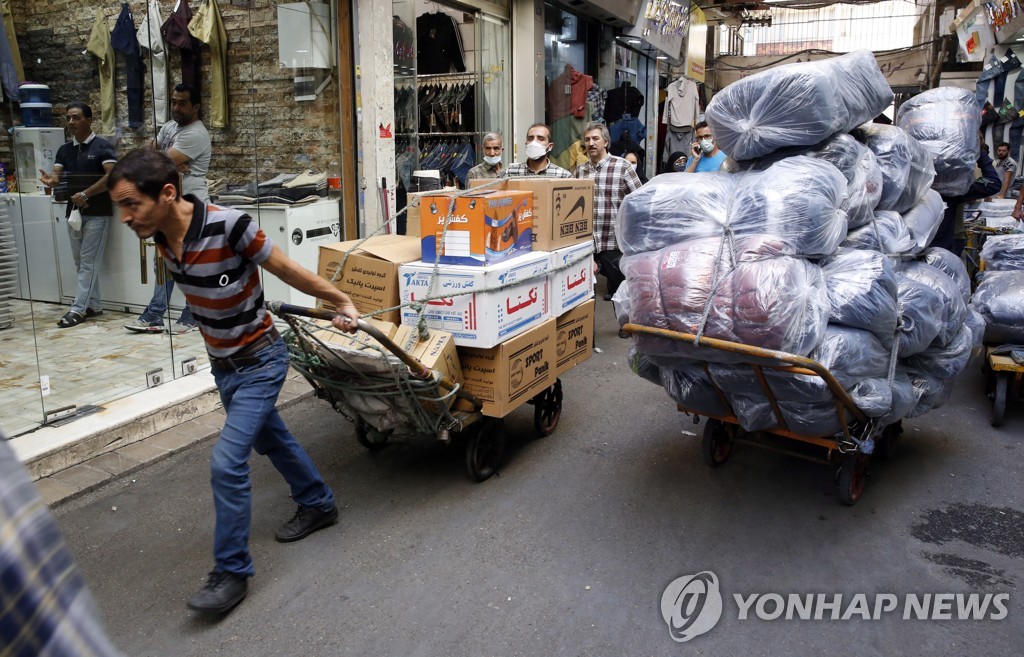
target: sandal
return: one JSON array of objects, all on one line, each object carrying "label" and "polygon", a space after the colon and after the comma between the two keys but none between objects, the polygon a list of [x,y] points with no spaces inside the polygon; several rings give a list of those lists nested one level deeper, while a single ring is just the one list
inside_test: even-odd
[{"label": "sandal", "polygon": [[74,311],[69,311],[57,322],[57,326],[61,328],[67,328],[75,326],[82,323],[85,319],[85,316]]}]

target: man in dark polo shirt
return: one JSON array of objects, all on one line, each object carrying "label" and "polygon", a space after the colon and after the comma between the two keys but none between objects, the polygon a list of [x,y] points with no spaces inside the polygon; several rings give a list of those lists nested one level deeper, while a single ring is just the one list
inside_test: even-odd
[{"label": "man in dark polo shirt", "polygon": [[245,598],[248,580],[254,573],[249,547],[251,500],[248,458],[252,450],[267,456],[289,485],[298,508],[293,518],[278,529],[274,537],[281,542],[297,541],[337,521],[338,513],[333,494],[304,450],[286,428],[274,406],[289,367],[287,349],[265,308],[259,266],[298,290],[333,303],[340,313],[332,323],[339,329],[354,332],[359,314],[348,296],[286,256],[245,212],[201,203],[194,196],[179,194],[178,168],[166,154],[151,150],[133,151],[114,166],[109,175],[110,195],[121,210],[121,221],[143,239],[153,238],[172,276],[188,300],[209,352],[212,370],[228,418],[211,456],[211,478],[216,516],[214,540],[215,565],[205,586],[187,602],[191,609],[224,614]]}]

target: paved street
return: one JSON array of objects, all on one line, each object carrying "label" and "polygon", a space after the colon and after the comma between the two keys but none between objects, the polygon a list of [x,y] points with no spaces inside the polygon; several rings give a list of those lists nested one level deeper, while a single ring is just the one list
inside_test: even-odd
[{"label": "paved street", "polygon": [[[832,471],[824,466],[753,448],[739,448],[723,467],[712,470],[700,460],[700,430],[661,391],[626,370],[627,341],[618,339],[611,323],[601,323],[597,340],[603,352],[564,377],[565,399],[561,424],[549,438],[533,438],[531,407],[508,418],[509,448],[500,476],[476,485],[465,474],[461,454],[424,440],[401,439],[375,455],[356,444],[351,426],[320,400],[310,399],[286,409],[285,418],[335,489],[342,507],[341,524],[290,546],[273,542],[273,531],[294,511],[285,486],[264,458],[254,458],[253,550],[257,571],[247,599],[220,623],[203,620],[185,609],[185,599],[200,587],[210,566],[213,523],[207,441],[58,508],[57,517],[98,601],[111,634],[127,655],[396,655],[825,655],[1019,655],[1024,626],[1024,405],[1012,408],[1002,430],[988,426],[989,406],[976,368],[962,375],[953,402],[925,417],[909,422],[895,460],[874,464],[865,495],[856,507],[842,507],[834,496]],[[733,594],[843,594],[842,610],[855,595],[895,594],[900,607],[876,620],[761,620],[741,619]],[[660,609],[661,594],[674,578],[712,570],[725,598],[721,621],[707,633],[686,643],[673,642]],[[904,597],[910,594],[1009,593],[1005,620],[902,620]],[[598,302],[599,317],[609,318],[608,303]]]}]

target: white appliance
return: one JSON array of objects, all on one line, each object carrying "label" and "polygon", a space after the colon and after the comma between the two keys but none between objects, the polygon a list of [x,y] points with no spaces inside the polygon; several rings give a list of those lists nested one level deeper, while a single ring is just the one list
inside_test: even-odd
[{"label": "white appliance", "polygon": [[16,126],[14,130],[14,151],[19,189],[22,193],[31,193],[42,190],[42,184],[39,180],[39,168],[52,173],[57,149],[66,142],[63,128],[39,128]]},{"label": "white appliance", "polygon": [[[306,205],[269,207],[265,206],[239,207],[256,220],[269,239],[278,246],[291,258],[310,271],[317,272],[320,245],[339,242],[339,202],[330,198]],[[266,300],[277,300],[308,307],[314,306],[316,302],[314,298],[291,288],[271,274],[263,272],[264,295]]]}]

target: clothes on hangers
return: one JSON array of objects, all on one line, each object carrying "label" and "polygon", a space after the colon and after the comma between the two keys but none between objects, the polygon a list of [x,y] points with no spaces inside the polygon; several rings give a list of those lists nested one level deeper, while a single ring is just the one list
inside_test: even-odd
[{"label": "clothes on hangers", "polygon": [[470,139],[466,138],[448,138],[420,137],[421,151],[417,170],[440,170],[442,179],[442,185],[446,185],[453,181],[457,183],[460,189],[466,189],[468,173],[475,163],[475,150]]},{"label": "clothes on hangers", "polygon": [[189,24],[189,31],[192,36],[210,47],[212,76],[209,92],[204,95],[204,119],[211,128],[225,128],[229,125],[227,59],[228,39],[217,0],[205,0],[202,4]]},{"label": "clothes on hangers", "polygon": [[622,118],[625,113],[634,116],[638,116],[644,103],[644,96],[639,90],[628,82],[624,82],[620,87],[607,91],[604,113],[605,122],[610,124]]},{"label": "clothes on hangers", "polygon": [[564,117],[571,115],[577,118],[583,118],[586,113],[587,94],[594,86],[593,78],[578,71],[570,65],[566,65],[563,73],[554,79],[548,86],[546,98],[549,122],[553,123]]},{"label": "clothes on hangers", "polygon": [[[1,0],[4,25],[4,30],[6,38],[8,50],[10,57],[8,64],[13,70],[14,77],[19,81],[26,80],[16,32],[14,26],[12,10],[10,6],[11,0]],[[12,100],[19,100],[15,96]]]},{"label": "clothes on hangers", "polygon": [[698,88],[696,83],[684,77],[680,77],[668,85],[666,92],[665,107],[663,122],[675,128],[691,128],[697,123],[700,110]]},{"label": "clothes on hangers", "polygon": [[646,140],[646,127],[642,121],[635,117],[629,114],[623,114],[621,118],[608,126],[612,142],[617,142],[624,139],[640,142]]},{"label": "clothes on hangers", "polygon": [[7,98],[16,102],[20,101],[20,82],[24,77],[23,73],[19,74],[16,64],[20,65],[20,56],[15,60],[17,49],[17,44],[15,40],[13,51],[11,45],[11,38],[6,29],[0,31],[0,81]]},{"label": "clothes on hangers", "polygon": [[98,128],[94,126],[94,132],[101,135],[114,135],[116,123],[114,93],[114,53],[111,43],[110,32],[107,27],[103,10],[101,7],[97,12],[87,45],[87,51],[97,59],[100,79],[100,97],[101,101],[100,124]]},{"label": "clothes on hangers", "polygon": [[606,91],[601,87],[595,84],[586,94],[586,102],[592,104],[593,108],[591,115],[592,120],[599,121],[604,121],[604,116]]},{"label": "clothes on hangers", "polygon": [[414,36],[412,28],[407,25],[399,16],[393,16],[394,65],[397,73],[402,74],[411,74],[414,70],[416,53],[413,47]]},{"label": "clothes on hangers", "polygon": [[126,80],[128,107],[128,123],[130,128],[135,129],[141,128],[144,124],[144,112],[143,101],[145,85],[145,69],[136,33],[136,30],[129,3],[125,2],[121,6],[121,10],[116,22],[115,27],[110,36],[112,49],[123,54],[126,65]]},{"label": "clothes on hangers", "polygon": [[167,59],[166,47],[160,29],[162,22],[158,0],[149,0],[146,16],[136,33],[136,37],[141,47],[147,49],[150,53],[153,101],[156,125],[162,125],[170,120],[168,90]]},{"label": "clothes on hangers", "polygon": [[466,68],[462,41],[458,26],[453,18],[445,12],[422,13],[416,20],[417,58],[417,70],[419,74],[438,74],[449,73],[453,67],[458,72],[465,72]]},{"label": "clothes on hangers", "polygon": [[181,55],[181,82],[201,89],[201,59],[200,42],[189,31],[189,24],[192,19],[192,13],[187,0],[177,0],[171,14],[161,27],[161,33],[166,43],[179,48]]},{"label": "clothes on hangers", "polygon": [[[475,131],[475,82],[444,82],[438,81],[420,85],[417,94],[417,102],[419,109],[419,133],[470,132]],[[405,94],[410,92],[402,92],[403,98]]]}]

